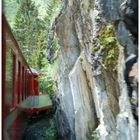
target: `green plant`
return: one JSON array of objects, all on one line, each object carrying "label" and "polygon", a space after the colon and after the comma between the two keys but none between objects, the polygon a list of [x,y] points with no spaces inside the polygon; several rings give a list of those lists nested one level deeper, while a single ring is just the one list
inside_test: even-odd
[{"label": "green plant", "polygon": [[103,57],[103,63],[106,70],[107,70],[111,69],[116,70],[118,62],[117,59],[118,61],[119,49],[119,45],[117,40],[113,29],[113,25],[111,24],[110,24],[106,26],[100,30],[99,34],[99,38],[103,47],[101,51],[101,53]]},{"label": "green plant", "polygon": [[99,140],[99,136],[96,130],[94,131],[93,132],[91,136],[91,139],[94,140]]},{"label": "green plant", "polygon": [[51,64],[47,61],[48,60],[44,58],[43,60],[42,58],[42,65],[44,65],[44,68],[43,68],[46,74],[46,76],[38,78],[39,84],[39,91],[43,93],[47,93],[51,96],[53,96],[56,90],[56,84],[55,82],[57,78],[59,66],[59,59],[57,59],[52,63]]},{"label": "green plant", "polygon": [[[41,69],[45,67],[42,63],[42,61],[45,56],[46,51],[48,42],[49,33],[52,27],[51,28],[53,21],[54,23],[55,18],[58,14],[60,10],[62,5],[60,1],[56,0],[47,0],[46,9],[46,13],[43,13],[43,15],[41,19],[40,16],[40,12],[38,7],[36,6],[35,1],[31,0],[22,0],[19,4],[18,9],[16,13],[14,25],[13,30],[17,40],[19,44],[26,59],[30,66],[37,69]],[[55,35],[53,45],[53,49],[56,51],[58,48],[58,42],[56,37]]]},{"label": "green plant", "polygon": [[56,119],[52,118],[49,120],[50,126],[47,130],[46,132],[46,136],[44,140],[57,140],[58,136],[56,127],[55,120]]},{"label": "green plant", "polygon": [[26,1],[21,1],[20,5],[17,11],[16,17],[15,18],[15,22],[13,30],[17,40],[26,59],[30,66],[34,67],[35,68],[40,68],[41,66],[37,64],[41,64],[38,62],[39,60],[42,56],[42,52],[44,48],[46,48],[47,41],[46,40],[46,34],[44,30],[46,30],[46,28],[43,20],[38,18],[38,8],[32,0],[24,0]]},{"label": "green plant", "polygon": [[44,77],[42,77],[38,78],[39,84],[39,91],[42,93],[47,93],[51,96],[54,94],[55,90],[56,89],[54,79],[53,81],[52,77],[46,76]]},{"label": "green plant", "polygon": [[99,49],[99,44],[98,46],[97,41],[94,45],[94,47],[92,49],[92,54],[95,54]]}]

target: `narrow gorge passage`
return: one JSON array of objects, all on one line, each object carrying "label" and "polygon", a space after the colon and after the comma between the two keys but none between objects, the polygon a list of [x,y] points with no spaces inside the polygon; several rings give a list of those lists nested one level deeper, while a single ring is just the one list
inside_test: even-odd
[{"label": "narrow gorge passage", "polygon": [[[53,113],[42,112],[43,109],[38,111],[34,106],[32,109],[36,114],[35,118],[31,117],[26,128],[23,139],[28,140],[138,140],[138,122],[139,118],[138,107],[138,87],[139,83],[138,74],[138,60],[139,56],[138,39],[138,0],[37,0],[21,0],[12,2],[9,0],[5,0],[5,7],[4,12],[22,52],[31,68],[37,69],[39,77],[35,75],[34,80],[35,89],[30,95],[39,96],[46,95],[50,97],[53,110]],[[20,92],[20,87],[31,87],[31,83],[25,86],[13,87],[16,92],[16,87]],[[30,76],[25,73],[25,78],[27,78],[23,84],[29,81]],[[21,93],[18,95],[14,96],[20,100]],[[16,9],[11,12],[10,6],[14,7]],[[17,59],[18,66],[22,65]],[[17,73],[18,79],[21,74]],[[28,94],[32,91],[30,89]]]}]

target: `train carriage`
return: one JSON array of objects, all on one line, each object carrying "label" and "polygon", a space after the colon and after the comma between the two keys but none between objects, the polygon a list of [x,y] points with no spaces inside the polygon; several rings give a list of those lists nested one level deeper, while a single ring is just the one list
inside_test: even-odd
[{"label": "train carriage", "polygon": [[5,17],[3,13],[2,15],[2,139],[5,140],[21,140],[28,123],[29,118],[35,113],[37,113],[37,114],[41,111],[47,110],[52,108],[52,102],[47,94],[43,95],[39,95],[39,90],[38,92],[39,84],[36,78],[41,74],[30,68],[25,59],[19,47],[18,43],[14,37],[12,33],[11,29],[7,22]]},{"label": "train carriage", "polygon": [[24,116],[22,113],[23,113],[19,107],[26,98],[34,92],[34,88],[33,90],[34,84],[33,75],[27,63],[24,58],[16,40],[15,39],[9,26],[5,18],[4,13],[2,16],[2,68],[2,139],[5,140],[17,140],[21,139],[22,136],[25,128],[26,128],[28,117],[29,115],[24,112]]}]

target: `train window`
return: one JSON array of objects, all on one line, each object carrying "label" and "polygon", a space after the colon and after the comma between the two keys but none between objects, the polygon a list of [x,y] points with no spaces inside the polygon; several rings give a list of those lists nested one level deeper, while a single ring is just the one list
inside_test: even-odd
[{"label": "train window", "polygon": [[14,90],[13,88],[14,96],[13,95],[14,98],[14,106],[16,104],[15,100],[16,96],[16,56],[17,55],[13,54],[13,80],[14,84],[13,82],[14,86]]},{"label": "train window", "polygon": [[24,92],[25,80],[24,71],[24,67],[22,67],[22,100],[24,100]]},{"label": "train window", "polygon": [[20,69],[21,65],[20,61],[18,61],[18,105],[20,102],[20,77],[21,67]]},{"label": "train window", "polygon": [[25,99],[27,96],[27,69],[25,72],[25,92],[24,90],[25,94]]},{"label": "train window", "polygon": [[6,46],[7,44],[6,49],[6,80],[5,78],[6,82],[6,91],[5,98],[5,102],[9,107],[13,107],[14,103],[14,74],[13,76],[14,72],[14,55],[10,47],[9,48],[7,41],[6,44],[7,42]]},{"label": "train window", "polygon": [[26,91],[26,97],[28,97],[29,93],[29,72],[27,70],[27,79],[26,88],[27,86]]},{"label": "train window", "polygon": [[30,75],[28,71],[28,97],[30,94]]}]

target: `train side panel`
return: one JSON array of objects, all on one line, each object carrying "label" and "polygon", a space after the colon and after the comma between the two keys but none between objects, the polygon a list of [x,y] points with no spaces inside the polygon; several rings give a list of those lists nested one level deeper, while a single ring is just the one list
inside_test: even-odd
[{"label": "train side panel", "polygon": [[39,95],[39,84],[37,78],[40,74],[32,71],[28,65],[22,53],[16,40],[13,35],[11,30],[6,20],[4,15],[2,15],[2,27],[3,25],[2,32],[2,140],[21,140],[27,125],[29,119],[33,113],[37,113],[41,111],[47,110],[52,108],[52,102],[47,94],[45,95]]},{"label": "train side panel", "polygon": [[22,136],[27,124],[27,120],[29,119],[29,115],[22,111],[19,107],[22,102],[33,92],[33,76],[20,50],[18,45],[4,16],[3,14],[2,17],[2,27],[3,25],[2,34],[2,139],[5,140],[20,140]]}]

